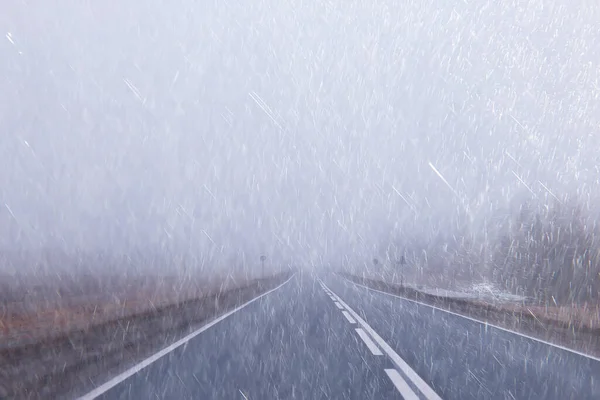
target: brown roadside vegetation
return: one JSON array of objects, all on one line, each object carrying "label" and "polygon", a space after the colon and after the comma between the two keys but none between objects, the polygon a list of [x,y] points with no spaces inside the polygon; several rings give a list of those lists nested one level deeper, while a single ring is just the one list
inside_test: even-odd
[{"label": "brown roadside vegetation", "polygon": [[[56,310],[49,310],[39,316],[12,314],[11,320],[5,319],[5,338],[10,337],[11,341],[4,341],[0,353],[0,398],[40,398],[75,397],[92,388],[95,382],[101,382],[194,330],[201,324],[259,295],[283,282],[291,273],[285,272],[269,277],[208,286],[191,288],[186,297],[180,295],[174,300],[168,292],[136,290],[129,286],[129,296],[121,302],[98,304],[91,313],[91,305],[76,306],[77,300],[71,299],[70,306]],[[156,301],[149,302],[150,297]]]},{"label": "brown roadside vegetation", "polygon": [[[33,343],[39,340],[65,333],[75,329],[85,329],[112,319],[121,318],[156,309],[166,305],[177,304],[190,299],[203,297],[220,293],[248,283],[241,281],[237,283],[226,278],[220,282],[214,278],[196,282],[181,283],[181,279],[172,277],[147,277],[143,279],[122,278],[120,284],[111,289],[105,288],[102,293],[95,289],[99,280],[106,286],[105,280],[111,280],[112,277],[94,278],[84,276],[78,278],[78,284],[82,284],[89,288],[89,294],[67,295],[58,292],[56,282],[50,280],[47,285],[38,285],[35,289],[35,297],[20,301],[7,301],[5,297],[0,304],[0,348],[16,346],[26,343]],[[119,286],[125,286],[126,290],[119,290]]]},{"label": "brown roadside vegetation", "polygon": [[0,252],[0,335],[0,349],[36,341],[76,329],[81,329],[113,319],[120,318],[196,298],[204,297],[247,284],[250,279],[235,271],[224,271],[220,274],[199,272],[195,274],[177,275],[157,274],[160,264],[148,273],[143,269],[135,270],[135,262],[152,267],[152,263],[160,263],[157,258],[143,257],[135,260],[130,257],[87,253],[69,254],[54,249],[35,252]]}]

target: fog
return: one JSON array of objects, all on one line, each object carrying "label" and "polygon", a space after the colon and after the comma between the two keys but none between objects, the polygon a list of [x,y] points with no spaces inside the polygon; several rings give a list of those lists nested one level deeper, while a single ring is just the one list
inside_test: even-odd
[{"label": "fog", "polygon": [[176,253],[201,257],[213,269],[257,259],[265,253],[273,265],[331,266],[361,263],[380,256],[389,246],[466,226],[476,235],[490,233],[525,200],[546,204],[575,198],[595,213],[599,198],[600,48],[600,6],[591,1],[544,0],[534,1],[273,1],[244,2],[175,0],[115,1],[34,0],[5,3],[0,20],[0,245],[4,250],[55,248],[86,251]]}]

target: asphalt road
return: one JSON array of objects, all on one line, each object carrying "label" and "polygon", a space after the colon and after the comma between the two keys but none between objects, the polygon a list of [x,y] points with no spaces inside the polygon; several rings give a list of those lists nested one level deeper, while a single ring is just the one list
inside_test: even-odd
[{"label": "asphalt road", "polygon": [[317,278],[306,275],[295,275],[285,284],[165,350],[131,370],[100,386],[84,398],[123,399],[452,399],[600,399],[600,361],[516,334],[393,296],[366,289],[333,275]]}]

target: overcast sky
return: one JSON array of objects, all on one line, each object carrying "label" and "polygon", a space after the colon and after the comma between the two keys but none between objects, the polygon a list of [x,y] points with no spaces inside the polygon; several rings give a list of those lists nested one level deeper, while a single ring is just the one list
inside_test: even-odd
[{"label": "overcast sky", "polygon": [[249,2],[178,0],[117,1],[33,0],[6,3],[0,16],[0,245],[4,248],[59,247],[127,251],[134,248],[175,249],[220,258],[243,254],[251,260],[266,252],[273,262],[338,263],[343,254],[355,260],[369,259],[391,240],[401,242],[407,237],[428,237],[438,230],[451,230],[461,213],[477,231],[485,217],[504,215],[510,203],[531,199],[543,202],[578,195],[593,205],[599,200],[600,108],[600,7],[596,1],[539,0],[535,1],[342,1],[266,0]]}]

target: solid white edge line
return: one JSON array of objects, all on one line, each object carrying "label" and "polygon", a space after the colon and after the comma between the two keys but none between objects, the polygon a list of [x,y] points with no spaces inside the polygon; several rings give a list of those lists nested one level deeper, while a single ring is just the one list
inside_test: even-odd
[{"label": "solid white edge line", "polygon": [[259,299],[269,294],[287,284],[295,275],[294,273],[290,278],[278,286],[264,293],[228,312],[217,318],[188,335],[139,363],[88,393],[80,397],[79,400],[89,400],[94,399],[143,369],[172,351],[191,340],[196,336],[238,311]]},{"label": "solid white edge line", "polygon": [[364,330],[360,328],[356,328],[355,330],[367,347],[371,352],[374,355],[379,356],[383,355],[383,354],[377,346]]},{"label": "solid white edge line", "polygon": [[343,310],[343,306],[338,302],[337,301],[335,302],[334,303],[338,309]]},{"label": "solid white edge line", "polygon": [[395,369],[386,369],[384,370],[396,388],[402,396],[404,400],[419,400],[419,398],[402,377],[399,372]]},{"label": "solid white edge line", "polygon": [[355,324],[356,322],[352,316],[347,312],[349,311],[343,310],[342,313],[346,319],[347,319],[350,324]]},{"label": "solid white edge line", "polygon": [[480,320],[461,314],[441,308],[415,300],[410,299],[397,295],[368,287],[351,281],[343,277],[343,279],[354,285],[362,287],[370,291],[376,292],[408,301],[450,314],[484,325],[488,327],[494,328],[529,339],[566,351],[600,362],[600,358],[566,347],[531,336]]},{"label": "solid white edge line", "polygon": [[339,302],[347,309],[358,322],[363,327],[390,358],[398,368],[404,372],[404,373],[423,394],[428,400],[441,400],[441,397],[408,365],[377,333],[351,308],[336,294],[334,293]]}]

